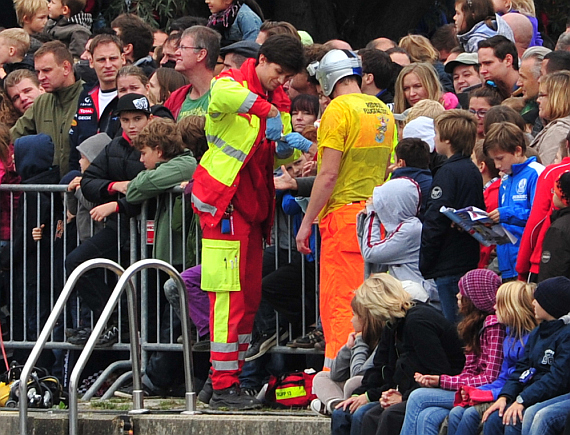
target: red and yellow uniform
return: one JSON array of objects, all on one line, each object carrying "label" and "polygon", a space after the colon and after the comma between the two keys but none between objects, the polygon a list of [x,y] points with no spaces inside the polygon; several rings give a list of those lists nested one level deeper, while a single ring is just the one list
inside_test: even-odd
[{"label": "red and yellow uniform", "polygon": [[192,200],[195,211],[199,214],[203,235],[202,266],[202,289],[210,293],[210,314],[212,381],[214,390],[225,389],[239,382],[238,378],[250,340],[254,319],[261,297],[261,286],[263,238],[269,238],[274,213],[274,196],[273,171],[275,144],[265,139],[266,119],[273,104],[280,110],[284,126],[290,125],[289,110],[291,103],[281,87],[266,95],[255,71],[255,59],[248,59],[239,70],[231,70],[223,73],[212,81],[210,101],[206,121],[206,135],[209,147],[195,173]]}]

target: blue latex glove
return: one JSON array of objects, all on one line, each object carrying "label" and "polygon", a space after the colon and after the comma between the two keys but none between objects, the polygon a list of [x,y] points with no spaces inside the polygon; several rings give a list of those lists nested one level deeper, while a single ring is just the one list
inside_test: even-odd
[{"label": "blue latex glove", "polygon": [[312,142],[304,137],[300,133],[294,132],[289,134],[284,137],[290,147],[297,149],[303,152],[308,152],[312,144]]},{"label": "blue latex glove", "polygon": [[266,138],[272,141],[277,141],[281,138],[282,134],[283,126],[280,114],[275,117],[271,118],[267,118],[266,125]]},{"label": "blue latex glove", "polygon": [[281,140],[277,140],[279,141],[276,141],[276,153],[278,158],[281,159],[285,159],[291,156],[292,155],[294,150],[291,148],[287,142]]}]

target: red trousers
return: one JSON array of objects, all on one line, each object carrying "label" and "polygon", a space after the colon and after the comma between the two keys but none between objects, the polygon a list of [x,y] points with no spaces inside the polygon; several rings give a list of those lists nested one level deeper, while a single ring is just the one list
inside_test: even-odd
[{"label": "red trousers", "polygon": [[238,212],[234,211],[224,230],[229,231],[226,235],[222,233],[222,222],[214,228],[203,227],[202,276],[202,288],[209,293],[210,307],[211,359],[213,388],[217,390],[227,388],[239,382],[239,377],[250,340],[255,316],[261,299],[262,259],[263,254],[262,231],[260,225],[247,223]]}]

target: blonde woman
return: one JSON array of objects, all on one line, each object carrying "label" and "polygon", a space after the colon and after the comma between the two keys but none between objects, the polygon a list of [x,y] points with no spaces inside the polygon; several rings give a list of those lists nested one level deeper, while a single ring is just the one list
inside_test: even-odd
[{"label": "blonde woman", "polygon": [[497,291],[496,304],[496,314],[499,322],[506,326],[507,335],[503,343],[503,350],[504,358],[499,377],[493,383],[472,389],[462,389],[462,395],[465,403],[474,400],[479,404],[475,406],[460,405],[453,408],[449,415],[448,435],[460,434],[465,435],[474,435],[478,434],[482,414],[489,406],[492,401],[496,400],[502,388],[509,376],[514,370],[517,362],[524,352],[524,348],[529,334],[537,325],[532,303],[535,285],[526,283],[522,281],[514,281],[501,285]]},{"label": "blonde woman", "polygon": [[442,103],[445,109],[452,109],[457,107],[458,103],[458,99],[454,94],[448,93],[444,93],[436,71],[430,63],[422,62],[424,63],[413,63],[403,68],[398,76],[395,86],[394,111],[399,114],[403,113],[407,109],[412,107],[421,100],[428,99]]},{"label": "blonde woman", "polygon": [[[420,302],[413,302],[410,294],[405,291],[400,281],[385,273],[372,274],[356,291],[356,295],[365,293],[368,308],[375,318],[380,319],[384,329],[373,360],[373,366],[364,373],[361,386],[354,390],[351,397],[337,405],[332,414],[332,434],[367,433],[388,433],[387,428],[388,423],[403,422],[403,412],[405,408],[405,398],[417,385],[414,380],[414,373],[418,371],[444,373],[448,370],[456,374],[460,372],[464,363],[464,356],[455,326],[445,319],[439,310]],[[366,427],[362,426],[364,418]]]},{"label": "blonde woman", "polygon": [[413,63],[414,62],[423,62],[430,63],[435,69],[444,91],[447,92],[454,92],[453,82],[449,74],[446,73],[443,64],[439,59],[440,55],[438,51],[431,43],[429,39],[421,35],[408,35],[400,39],[399,46],[407,51]]},{"label": "blonde woman", "polygon": [[570,128],[570,71],[559,71],[542,77],[540,81],[538,97],[539,111],[539,116],[548,123],[544,129],[538,134],[529,146],[537,151],[544,165],[548,165],[554,163],[558,152],[560,157],[566,157],[566,137]]}]

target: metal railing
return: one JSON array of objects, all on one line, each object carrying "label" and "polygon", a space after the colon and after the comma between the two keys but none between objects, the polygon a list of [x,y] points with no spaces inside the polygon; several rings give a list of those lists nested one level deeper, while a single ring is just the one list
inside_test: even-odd
[{"label": "metal railing", "polygon": [[[45,323],[54,315],[56,301],[74,275],[70,274],[66,279],[65,259],[80,239],[72,230],[72,223],[65,218],[68,210],[67,186],[57,185],[0,185],[0,195],[9,195],[13,204],[19,194],[23,195],[20,210],[10,209],[10,238],[2,254],[9,254],[9,260],[4,272],[5,276],[3,293],[7,301],[9,336],[4,341],[7,350],[33,349]],[[151,351],[184,351],[184,335],[190,331],[188,318],[182,319],[182,345],[178,340],[178,334],[171,333],[168,341],[160,340],[159,334],[164,308],[169,306],[163,295],[161,279],[157,276],[156,280],[150,277],[148,269],[144,268],[132,281],[139,294],[142,368],[143,372]],[[200,259],[200,237],[194,222],[190,223],[191,212],[180,188],[175,188],[166,196],[169,224],[172,228],[175,217],[172,210],[175,201],[181,201],[181,230],[177,233],[171,232],[168,241],[169,258],[165,264],[173,264],[175,237],[180,237],[179,244],[183,246],[181,267],[193,266],[192,252],[196,252],[196,258]],[[116,225],[120,228],[128,228],[129,248],[122,262],[125,266],[152,256],[148,228],[150,206],[144,203],[140,217],[130,218],[129,225]],[[288,261],[295,255],[292,218],[281,216],[276,222],[274,231],[273,244],[288,252]],[[303,314],[300,328],[304,334],[310,324],[307,318],[318,319],[318,302],[314,312],[307,311],[303,302],[308,294],[306,290],[306,267],[318,269],[318,253],[314,253],[317,261],[313,264],[301,261],[302,286],[299,310]],[[66,342],[61,330],[57,336],[52,330],[44,340],[45,349],[64,350],[79,350],[84,347]],[[79,299],[72,293],[63,312],[63,325],[77,327],[75,323],[81,314]],[[45,223],[43,245],[32,241],[28,233],[19,234],[19,224],[27,231]],[[318,351],[277,346],[271,352],[316,352]],[[130,350],[132,345],[119,337],[119,342],[107,350]],[[84,397],[91,398],[105,377],[101,375],[97,384],[90,388]],[[118,327],[127,323],[120,303],[118,308]],[[104,372],[109,374],[114,367],[123,370],[126,366],[125,362],[116,362]],[[24,254],[19,257],[14,257],[14,250],[18,243]],[[14,302],[19,291],[23,305],[17,309]],[[171,308],[167,312],[171,323],[176,315]],[[193,230],[195,234],[187,250],[187,241]],[[314,287],[318,290],[318,273],[315,273]],[[45,281],[36,278],[44,273],[48,275]],[[275,258],[275,268],[279,265],[277,248]],[[121,247],[117,245],[117,257],[121,258]],[[49,258],[45,257],[45,246],[49,248]],[[44,216],[40,217],[40,206],[44,207]],[[49,197],[47,207],[40,203]],[[91,316],[91,327],[95,326],[95,319]],[[118,222],[127,218],[119,215]],[[19,328],[21,336],[15,335]],[[110,289],[115,286],[109,282]]]}]

